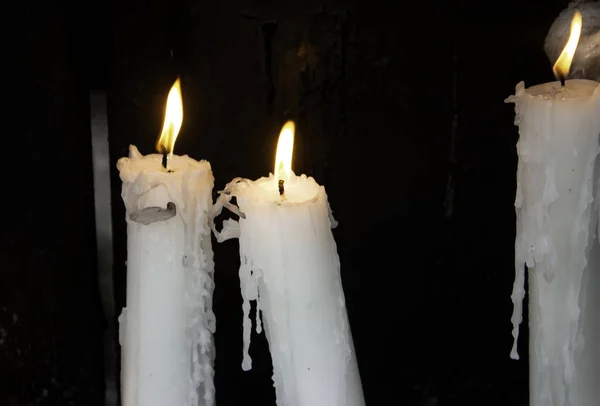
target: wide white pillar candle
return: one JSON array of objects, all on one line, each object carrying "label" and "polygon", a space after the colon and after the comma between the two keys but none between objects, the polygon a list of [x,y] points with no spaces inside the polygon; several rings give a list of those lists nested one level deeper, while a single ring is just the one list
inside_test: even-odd
[{"label": "wide white pillar candle", "polygon": [[516,103],[516,123],[519,127],[517,189],[515,205],[517,217],[516,254],[516,277],[512,298],[514,305],[512,321],[515,341],[511,356],[518,360],[517,347],[518,329],[522,319],[522,301],[524,297],[525,264],[529,270],[530,382],[530,406],[595,406],[600,400],[600,386],[597,381],[600,364],[600,343],[599,326],[600,268],[597,232],[598,226],[598,160],[600,127],[600,88],[597,82],[586,80],[569,80],[563,88],[559,82],[548,83],[525,89],[523,82],[517,86],[515,95],[508,98],[507,102]]}]

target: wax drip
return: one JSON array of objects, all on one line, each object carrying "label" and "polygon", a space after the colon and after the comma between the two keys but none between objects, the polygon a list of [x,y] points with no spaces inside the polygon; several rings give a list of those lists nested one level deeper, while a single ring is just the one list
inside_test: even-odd
[{"label": "wax drip", "polygon": [[[190,405],[197,405],[214,406],[215,401],[214,370],[215,349],[213,335],[216,329],[216,320],[212,308],[214,285],[214,263],[210,237],[210,230],[204,222],[205,218],[201,216],[194,216],[195,212],[200,211],[208,213],[212,207],[212,196],[204,200],[196,198],[200,195],[193,194],[188,185],[197,183],[197,179],[206,176],[206,173],[191,173],[186,170],[182,184],[182,196],[184,200],[192,203],[183,210],[181,214],[185,218],[184,225],[185,235],[186,255],[183,260],[186,271],[186,290],[184,298],[188,315],[187,333],[192,355],[192,364],[191,379],[193,383],[190,393]],[[212,190],[213,183],[209,182]]]}]

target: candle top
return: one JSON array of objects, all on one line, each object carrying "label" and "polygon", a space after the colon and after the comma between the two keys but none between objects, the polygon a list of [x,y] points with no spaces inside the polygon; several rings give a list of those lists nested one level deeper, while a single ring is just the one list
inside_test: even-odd
[{"label": "candle top", "polygon": [[[525,93],[535,97],[540,97],[544,99],[559,100],[568,100],[591,97],[597,90],[600,83],[591,80],[583,79],[574,79],[572,80],[567,80],[564,87],[561,86],[560,81],[550,82],[530,87],[525,89]],[[517,90],[517,97],[519,92],[518,85]]]},{"label": "candle top", "polygon": [[163,156],[160,154],[154,154],[142,155],[136,147],[132,145],[130,146],[129,157],[120,158],[117,164],[120,175],[121,181],[133,182],[140,172],[151,173],[155,176],[163,176],[167,177],[180,176],[187,170],[204,169],[208,163],[205,161],[197,161],[186,155],[181,156],[175,155],[168,156],[168,170],[162,166],[162,160]]},{"label": "candle top", "polygon": [[[188,218],[186,213],[189,205],[195,205],[204,198],[212,204],[212,189],[214,181],[211,170],[210,163],[206,161],[197,161],[187,156],[172,155],[168,160],[169,171],[162,166],[162,154],[143,155],[131,144],[129,157],[119,159],[117,165],[120,177],[123,182],[122,196],[128,213],[132,213],[149,208],[159,208],[164,211],[165,205],[171,213],[182,214],[186,221],[193,221],[192,217]],[[176,204],[173,210],[169,210],[168,202]]]},{"label": "candle top", "polygon": [[245,180],[236,184],[235,187],[234,195],[250,200],[279,203],[284,204],[296,204],[316,200],[322,188],[312,177],[308,177],[304,175],[297,176],[291,171],[287,180],[284,185],[285,191],[282,197],[279,192],[278,181],[272,173],[267,177],[263,177],[255,181]]}]

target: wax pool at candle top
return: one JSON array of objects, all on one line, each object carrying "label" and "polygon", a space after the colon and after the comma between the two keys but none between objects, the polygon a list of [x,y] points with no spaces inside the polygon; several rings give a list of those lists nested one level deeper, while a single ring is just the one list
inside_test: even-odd
[{"label": "wax pool at candle top", "polygon": [[123,181],[133,182],[140,172],[143,172],[154,177],[172,176],[174,172],[181,172],[186,170],[203,169],[206,165],[206,161],[197,161],[186,155],[172,155],[167,160],[167,168],[165,169],[162,164],[163,155],[159,154],[153,154],[143,155],[133,146],[129,158],[124,158],[120,160],[117,166],[120,172],[120,176]]},{"label": "wax pool at candle top", "polygon": [[256,201],[273,202],[277,202],[283,204],[296,204],[315,200],[322,188],[313,178],[303,175],[297,176],[292,172],[288,179],[284,184],[284,193],[283,198],[279,192],[278,181],[271,173],[269,177],[261,178],[251,183],[253,187],[249,188],[250,183],[246,182],[241,182],[237,191],[241,197]]},{"label": "wax pool at candle top", "polygon": [[584,79],[575,79],[573,80],[567,80],[564,87],[562,87],[559,81],[546,83],[530,87],[524,90],[526,94],[535,97],[540,96],[545,99],[554,100],[552,101],[568,100],[580,98],[588,98],[594,94],[598,86],[598,82]]}]

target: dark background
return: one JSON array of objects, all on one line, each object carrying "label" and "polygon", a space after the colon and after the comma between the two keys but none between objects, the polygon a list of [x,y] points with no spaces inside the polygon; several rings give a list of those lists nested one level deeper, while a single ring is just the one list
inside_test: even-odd
[{"label": "dark background", "polygon": [[[13,2],[2,11],[0,51],[2,55],[3,229],[0,247],[0,405],[104,405],[102,334],[107,325],[101,309],[97,282],[89,102],[90,90],[107,91],[112,177],[115,307],[119,313],[125,301],[125,222],[116,163],[133,143],[144,153],[151,153],[162,124],[166,96],[176,76],[181,75],[185,120],[174,153],[210,160],[215,176],[215,192],[236,176],[256,178],[271,172],[278,131],[286,119],[296,120],[295,172],[313,176],[326,187],[339,227],[335,230],[347,303],[367,405],[526,405],[528,396],[527,334],[521,339],[521,361],[511,361],[510,295],[514,273],[513,246],[517,127],[513,126],[513,106],[502,103],[521,79],[530,85],[553,80],[550,63],[542,52],[544,36],[566,1],[526,2],[511,0],[500,2],[278,1],[126,1],[114,2]],[[216,243],[216,383],[218,405],[274,405],[270,360],[264,336],[252,338],[253,371],[241,371],[241,300],[239,292],[237,242]]]}]

